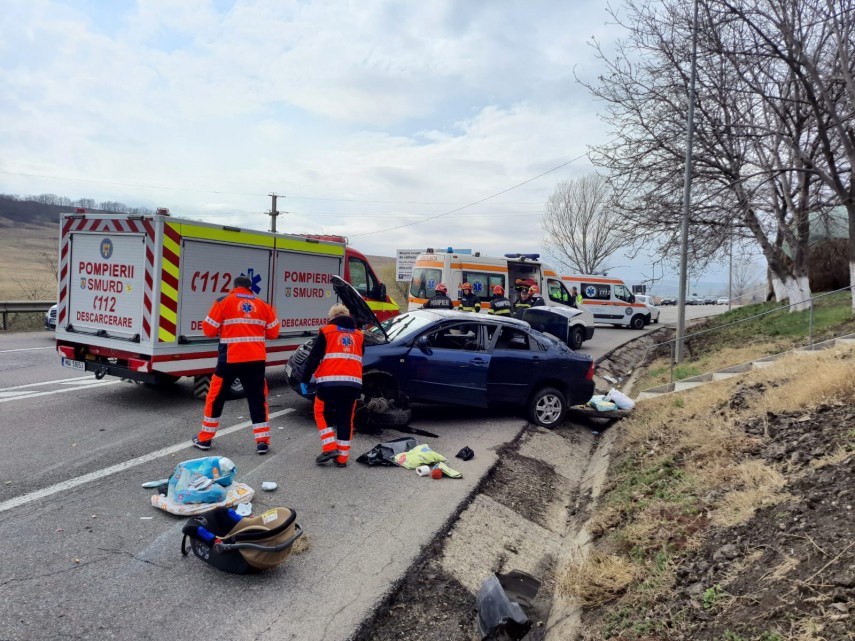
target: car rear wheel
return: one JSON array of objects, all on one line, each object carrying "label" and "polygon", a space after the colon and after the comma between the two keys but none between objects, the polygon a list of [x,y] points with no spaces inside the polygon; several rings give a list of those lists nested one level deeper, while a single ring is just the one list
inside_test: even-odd
[{"label": "car rear wheel", "polygon": [[550,387],[546,387],[537,392],[532,398],[529,404],[529,417],[532,422],[540,426],[548,428],[552,428],[559,424],[563,419],[567,408],[565,396],[560,390]]},{"label": "car rear wheel", "polygon": [[570,330],[569,338],[568,343],[570,347],[574,350],[579,350],[582,346],[584,339],[584,331],[582,327],[576,326]]},{"label": "car rear wheel", "polygon": [[633,329],[639,330],[645,328],[645,317],[639,314],[632,317],[630,325]]}]

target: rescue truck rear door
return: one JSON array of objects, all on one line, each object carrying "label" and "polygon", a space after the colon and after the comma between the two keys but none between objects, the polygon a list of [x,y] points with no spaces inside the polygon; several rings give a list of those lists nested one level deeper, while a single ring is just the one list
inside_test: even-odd
[{"label": "rescue truck rear door", "polygon": [[215,300],[225,296],[234,288],[234,278],[240,275],[247,276],[252,282],[252,292],[262,299],[268,302],[272,254],[272,248],[190,239],[183,239],[181,251],[180,308],[179,313],[178,334],[187,338],[204,336],[202,323]]},{"label": "rescue truck rear door", "polygon": [[68,310],[67,322],[77,331],[85,333],[105,332],[107,336],[131,338],[141,333],[145,274],[145,235],[132,233],[72,232],[70,244],[71,250],[69,263]]}]

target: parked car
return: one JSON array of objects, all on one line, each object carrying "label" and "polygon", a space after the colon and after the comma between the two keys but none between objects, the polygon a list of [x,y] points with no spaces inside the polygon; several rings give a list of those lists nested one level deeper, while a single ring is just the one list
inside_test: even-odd
[{"label": "parked car", "polygon": [[703,300],[703,304],[706,305],[715,305],[717,299],[714,297],[705,297]]},{"label": "parked car", "polygon": [[635,300],[646,305],[648,312],[647,319],[647,323],[659,323],[660,310],[659,307],[655,305],[652,296],[635,294]]},{"label": "parked car", "polygon": [[553,307],[540,306],[527,309],[522,316],[522,320],[526,322],[536,330],[554,336],[574,350],[580,349],[584,341],[590,340],[594,336],[595,328],[593,316],[589,310],[559,306]]},{"label": "parked car", "polygon": [[[363,359],[363,394],[359,410],[364,418],[394,410],[408,410],[411,402],[439,403],[480,407],[502,406],[526,411],[531,422],[551,428],[561,422],[568,407],[589,401],[594,391],[594,363],[590,356],[576,352],[558,340],[535,330],[522,320],[483,314],[468,314],[447,310],[415,310],[379,323],[365,302],[349,284],[333,275],[334,287],[340,299],[351,311],[358,326],[365,328],[365,353]],[[295,351],[285,368],[289,384],[299,395],[303,369],[313,338]],[[309,386],[309,397],[313,396],[313,386]]]},{"label": "parked car", "polygon": [[674,297],[663,297],[660,302],[660,306],[673,306],[677,304],[677,299]]},{"label": "parked car", "polygon": [[44,324],[46,330],[56,331],[57,311],[58,306],[55,304],[45,313],[44,318]]},{"label": "parked car", "polygon": [[716,304],[719,305],[727,305],[729,302],[729,298],[725,297],[718,297],[720,298],[716,299]]}]

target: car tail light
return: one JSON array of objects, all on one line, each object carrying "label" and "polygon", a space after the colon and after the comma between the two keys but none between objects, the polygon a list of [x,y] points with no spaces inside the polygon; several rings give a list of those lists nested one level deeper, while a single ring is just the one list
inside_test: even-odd
[{"label": "car tail light", "polygon": [[75,358],[75,352],[74,347],[62,345],[57,347],[57,352],[62,356],[69,359],[74,360]]},{"label": "car tail light", "polygon": [[588,371],[586,375],[585,380],[593,380],[595,367],[593,360],[592,360]]},{"label": "car tail light", "polygon": [[143,372],[147,373],[151,371],[151,362],[147,360],[135,358],[128,358],[128,365],[129,369],[139,372]]}]

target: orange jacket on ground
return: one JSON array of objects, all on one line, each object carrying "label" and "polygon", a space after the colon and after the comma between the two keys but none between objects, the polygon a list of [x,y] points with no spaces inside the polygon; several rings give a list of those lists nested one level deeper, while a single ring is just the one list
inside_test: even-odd
[{"label": "orange jacket on ground", "polygon": [[220,336],[220,353],[219,360],[231,363],[266,360],[265,340],[275,339],[279,335],[280,324],[273,307],[253,294],[247,289],[239,287],[234,289],[226,296],[217,300],[212,307],[202,325],[205,335],[209,337]]}]

